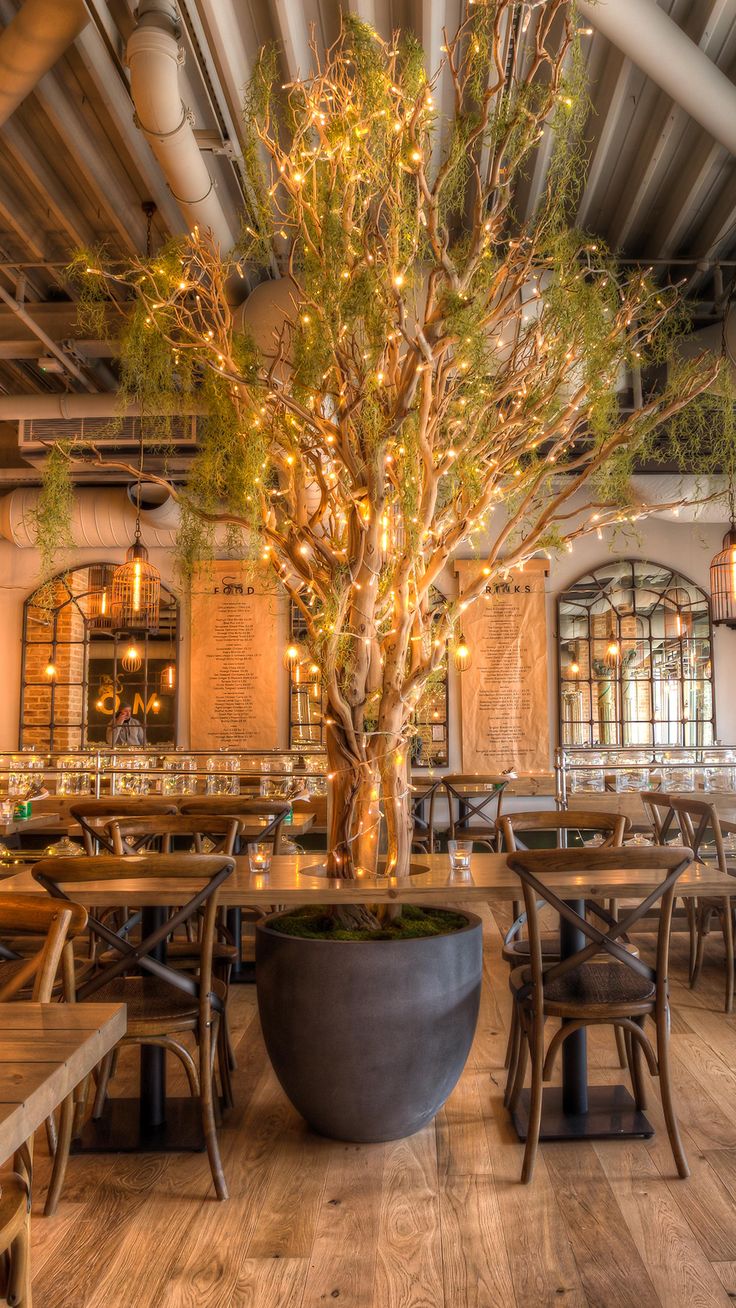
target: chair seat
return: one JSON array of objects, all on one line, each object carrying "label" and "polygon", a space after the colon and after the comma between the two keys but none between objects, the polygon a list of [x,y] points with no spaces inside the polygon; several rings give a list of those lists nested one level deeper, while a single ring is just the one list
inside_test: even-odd
[{"label": "chair seat", "polygon": [[[199,959],[201,950],[199,942],[181,939],[167,941],[167,960],[174,965],[182,961]],[[222,941],[214,943],[212,956],[213,962],[229,962],[233,963],[237,960],[238,952],[236,945]]]},{"label": "chair seat", "polygon": [[[530,959],[528,936],[513,939],[509,944],[503,944],[502,955],[504,961],[517,966]],[[542,933],[541,940],[541,950],[543,959],[550,961],[556,961],[559,957],[560,952],[559,933]]]},{"label": "chair seat", "polygon": [[[544,985],[544,1011],[551,1016],[584,1016],[586,1010],[607,1010],[611,1016],[635,1012],[649,1012],[654,1006],[656,989],[653,981],[636,973],[625,964],[614,960],[586,962],[562,976],[552,980]],[[531,980],[530,967],[519,967],[510,974],[511,991],[516,993]],[[531,995],[523,1001],[528,1007],[531,1003]]]},{"label": "chair seat", "polygon": [[[165,1034],[169,1032],[196,1028],[199,1020],[199,1006],[196,998],[176,989],[163,979],[153,976],[134,976],[116,977],[90,995],[91,1002],[127,1004],[127,1034],[125,1038],[139,1038],[144,1035]],[[223,1002],[226,996],[226,988],[222,982],[213,979],[213,991]]]}]

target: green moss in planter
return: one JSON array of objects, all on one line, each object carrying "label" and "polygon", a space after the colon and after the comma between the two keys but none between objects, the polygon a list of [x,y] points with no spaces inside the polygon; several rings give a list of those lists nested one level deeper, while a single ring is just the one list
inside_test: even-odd
[{"label": "green moss in planter", "polygon": [[404,905],[401,916],[388,922],[378,930],[356,929],[352,930],[341,928],[336,919],[331,916],[328,909],[322,906],[306,906],[267,922],[268,928],[290,936],[310,939],[350,941],[394,940],[424,938],[460,931],[468,925],[468,918],[463,914],[445,910]]}]

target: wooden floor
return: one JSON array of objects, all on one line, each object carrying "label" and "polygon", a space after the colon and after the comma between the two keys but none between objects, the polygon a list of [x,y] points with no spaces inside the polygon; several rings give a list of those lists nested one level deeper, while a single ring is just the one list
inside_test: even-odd
[{"label": "wooden floor", "polygon": [[[495,918],[486,908],[485,988],[477,1037],[465,1073],[445,1109],[432,1125],[410,1139],[384,1145],[353,1147],[312,1136],[284,1098],[265,1059],[251,987],[233,990],[233,1019],[238,1046],[237,1103],[222,1130],[223,1157],[232,1197],[225,1205],[213,1199],[204,1155],[72,1158],[65,1195],[54,1219],[34,1219],[34,1308],[323,1308],[476,1308],[564,1304],[581,1308],[699,1308],[736,1302],[736,1019],[723,1014],[723,946],[713,937],[701,983],[694,993],[684,987],[684,936],[674,938],[672,1047],[680,1117],[692,1175],[686,1182],[676,1179],[654,1083],[649,1108],[658,1133],[650,1142],[542,1145],[533,1185],[518,1185],[522,1151],[502,1107],[503,1061],[508,1019],[508,993]],[[621,1080],[610,1031],[591,1038],[592,1077],[602,1082]],[[49,1165],[39,1137],[36,1204],[39,1209]],[[115,1089],[130,1090],[136,1068],[129,1062]]]}]

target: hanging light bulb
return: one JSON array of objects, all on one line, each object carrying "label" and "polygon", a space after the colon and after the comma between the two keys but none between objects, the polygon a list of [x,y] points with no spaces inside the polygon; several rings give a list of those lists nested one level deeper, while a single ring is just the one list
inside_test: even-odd
[{"label": "hanging light bulb", "polygon": [[111,580],[113,572],[112,566],[107,564],[91,566],[89,572],[89,591],[86,597],[86,604],[87,620],[90,627],[103,629],[112,627],[111,595]]},{"label": "hanging light bulb", "polygon": [[147,548],[141,543],[140,511],[141,501],[141,480],[143,468],[143,439],[141,434],[140,469],[137,490],[137,505],[134,543],[127,549],[125,562],[114,569],[111,587],[111,614],[114,627],[137,631],[155,630],[158,626],[161,583],[159,570],[149,562]]},{"label": "hanging light bulb", "polygon": [[472,661],[472,657],[470,649],[465,640],[464,636],[460,634],[458,641],[454,647],[453,654],[453,660],[455,668],[459,672],[465,672],[471,665]]},{"label": "hanging light bulb", "polygon": [[577,660],[573,659],[569,665],[567,671],[569,676],[576,677],[580,674],[580,666]]},{"label": "hanging light bulb", "polygon": [[617,640],[611,640],[608,645],[604,657],[604,663],[610,668],[617,668],[620,657],[620,647]]},{"label": "hanging light bulb", "polygon": [[299,666],[300,658],[300,651],[298,645],[291,641],[285,648],[283,656],[283,665],[289,673],[294,673]]},{"label": "hanging light bulb", "polygon": [[121,666],[124,671],[132,673],[137,672],[142,667],[142,657],[135,643],[131,643],[126,650],[124,655],[121,660]]},{"label": "hanging light bulb", "polygon": [[736,515],[734,509],[734,489],[732,485],[730,493],[730,504],[731,518],[729,531],[724,536],[721,550],[713,559],[710,566],[710,575],[712,618],[714,625],[725,625],[732,628],[736,627]]},{"label": "hanging light bulb", "polygon": [[49,681],[54,681],[57,676],[57,670],[56,666],[52,660],[50,660],[45,669],[45,675]]},{"label": "hanging light bulb", "polygon": [[159,694],[163,696],[173,696],[176,688],[176,665],[173,663],[168,663],[162,670],[160,675]]}]

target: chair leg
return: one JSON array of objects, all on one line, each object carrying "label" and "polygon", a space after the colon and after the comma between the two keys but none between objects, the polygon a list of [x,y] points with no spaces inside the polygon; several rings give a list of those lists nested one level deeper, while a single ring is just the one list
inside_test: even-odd
[{"label": "chair leg", "polygon": [[69,1157],[75,1111],[75,1103],[73,1095],[69,1095],[62,1103],[60,1113],[57,1146],[43,1212],[45,1216],[54,1216],[63,1187]]},{"label": "chair leg", "polygon": [[30,1211],[29,1209],[22,1228],[10,1246],[10,1263],[8,1280],[7,1301],[9,1308],[32,1308],[30,1240]]},{"label": "chair leg", "polygon": [[626,1040],[625,1039],[623,1030],[617,1025],[614,1028],[616,1044],[619,1066],[624,1069],[629,1063]]},{"label": "chair leg", "polygon": [[[638,1040],[629,1033],[628,1037],[631,1049],[631,1071],[632,1087],[637,1109],[641,1111],[646,1111],[646,1089],[643,1075],[641,1046]],[[637,1024],[643,1028],[643,1018]]]},{"label": "chair leg", "polygon": [[219,1072],[223,1107],[228,1108],[233,1107],[234,1103],[229,1055],[229,1045],[225,1020],[220,1023],[217,1040],[217,1062]]},{"label": "chair leg", "polygon": [[48,1150],[51,1156],[55,1156],[57,1145],[57,1130],[54,1116],[50,1115],[45,1122],[45,1126]]},{"label": "chair leg", "polygon": [[695,960],[690,979],[690,988],[694,988],[701,974],[704,956],[706,929],[705,915],[699,911],[696,930],[697,932],[697,939]]},{"label": "chair leg", "polygon": [[218,1030],[211,1027],[200,1038],[200,1098],[203,1128],[209,1161],[217,1197],[221,1201],[228,1199],[229,1193],[221,1159],[214,1112],[214,1101],[213,1088],[214,1084],[212,1056],[213,1052],[213,1034],[215,1045],[218,1037]]},{"label": "chair leg", "polygon": [[516,1004],[512,1000],[512,1006],[509,1032],[504,1060],[504,1066],[507,1070],[511,1065],[517,1036],[518,1022],[516,1010]]},{"label": "chair leg", "polygon": [[98,1071],[98,1079],[92,1113],[93,1119],[98,1120],[103,1114],[107,1096],[107,1092],[112,1071],[114,1051],[110,1051],[103,1059]]},{"label": "chair leg", "polygon": [[520,1021],[518,1012],[514,1002],[509,1035],[509,1044],[506,1085],[504,1091],[504,1104],[508,1106],[521,1052],[521,1045],[525,1038]]},{"label": "chair leg", "polygon": [[723,902],[722,915],[722,928],[724,937],[726,956],[726,972],[725,1009],[726,1013],[731,1013],[733,1009],[734,993],[734,942],[733,917],[730,898],[725,898]]},{"label": "chair leg", "polygon": [[532,1180],[538,1145],[541,1122],[543,1091],[544,1031],[544,1020],[532,1020],[530,1037],[531,1049],[531,1084],[529,1113],[526,1143],[521,1176],[522,1183],[527,1184]]},{"label": "chair leg", "polygon": [[690,1174],[686,1156],[680,1135],[673,1101],[669,1055],[669,1011],[666,1007],[662,1013],[657,1014],[656,1022],[657,1044],[657,1057],[662,1105],[670,1143],[679,1177],[684,1179]]},{"label": "chair leg", "polygon": [[89,1074],[80,1083],[74,1092],[75,1108],[72,1130],[72,1138],[76,1139],[82,1128],[86,1111],[89,1092],[90,1078]]},{"label": "chair leg", "polygon": [[518,1036],[514,1062],[509,1068],[506,1091],[504,1098],[505,1105],[511,1112],[515,1109],[524,1081],[529,1051],[529,1036],[524,1022],[521,1016],[517,1011]]},{"label": "chair leg", "polygon": [[694,972],[697,946],[696,907],[696,902],[687,896],[684,901],[688,925],[689,943],[689,962],[688,966],[689,982],[691,986]]}]

